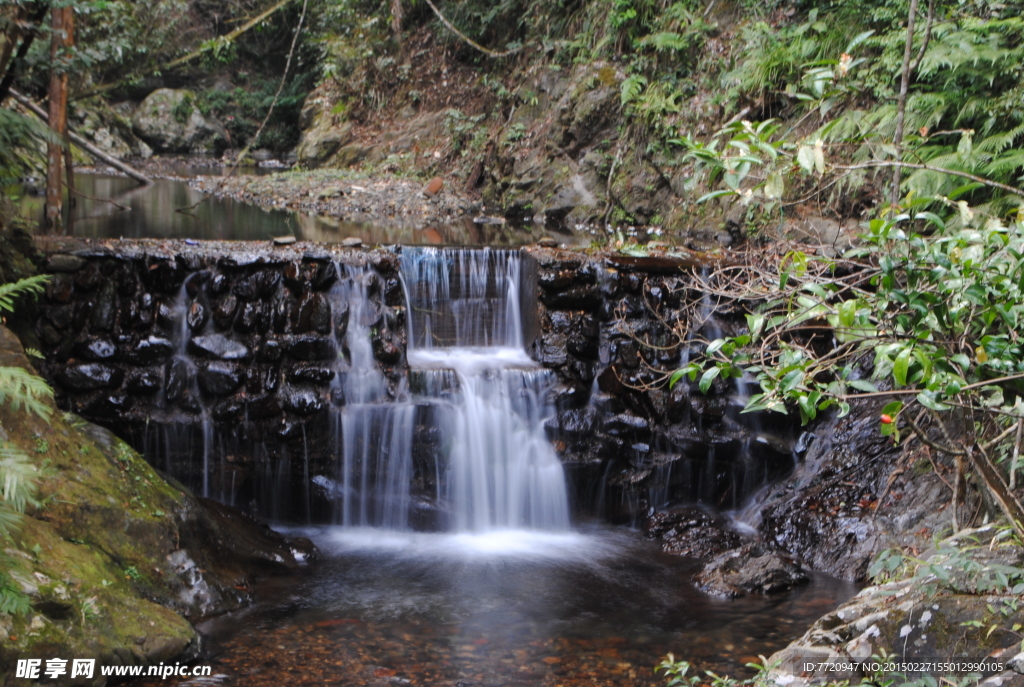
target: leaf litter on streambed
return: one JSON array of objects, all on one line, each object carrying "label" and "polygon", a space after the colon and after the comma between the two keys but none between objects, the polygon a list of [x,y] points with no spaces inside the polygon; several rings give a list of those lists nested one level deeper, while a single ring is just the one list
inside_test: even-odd
[{"label": "leaf litter on streambed", "polygon": [[[694,589],[689,579],[699,566],[694,560],[666,554],[643,542],[616,542],[617,554],[598,561],[580,559],[588,540],[584,537],[574,560],[525,561],[526,555],[458,558],[448,537],[410,535],[410,544],[399,550],[393,537],[379,536],[379,552],[340,550],[329,536],[317,541],[327,559],[298,579],[280,577],[260,585],[258,607],[210,622],[214,655],[199,662],[211,664],[214,673],[231,675],[231,684],[259,687],[290,685],[444,685],[470,687],[585,687],[651,687],[665,683],[652,669],[668,651],[719,674],[747,675],[744,664],[783,647],[813,621],[855,593],[855,586],[820,577],[806,588],[774,596],[725,601],[704,596]],[[634,537],[611,531],[591,540],[599,547],[610,539]],[[168,686],[167,681],[139,681],[144,687]],[[339,539],[356,547],[350,534]]]}]

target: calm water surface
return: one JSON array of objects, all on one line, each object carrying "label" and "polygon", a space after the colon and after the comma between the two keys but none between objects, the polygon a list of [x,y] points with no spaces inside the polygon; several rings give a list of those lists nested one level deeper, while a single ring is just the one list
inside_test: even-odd
[{"label": "calm water surface", "polygon": [[[217,198],[192,189],[185,180],[157,179],[151,187],[141,187],[133,180],[121,177],[81,173],[76,175],[76,186],[80,193],[92,198],[79,197],[71,220],[74,236],[89,238],[186,238],[218,240],[267,240],[274,237],[292,235],[301,240],[335,243],[349,237],[359,237],[368,245],[401,243],[411,245],[521,245],[532,242],[545,232],[540,227],[516,228],[506,225],[475,224],[470,218],[444,225],[415,228],[409,226],[356,224],[329,217],[314,217],[283,209],[267,209],[228,198]],[[21,197],[21,213],[35,225],[41,226],[44,214],[44,197],[13,188]],[[215,175],[219,170],[182,165],[171,170],[184,178],[200,174]],[[96,199],[111,199],[127,211],[105,201]]]},{"label": "calm water surface", "polygon": [[256,686],[309,685],[546,685],[664,685],[652,669],[668,651],[708,669],[737,676],[751,673],[743,664],[775,651],[804,632],[811,622],[855,593],[856,585],[817,575],[808,586],[777,595],[724,601],[698,593],[689,580],[700,564],[691,559],[668,555],[630,530],[595,526],[573,533],[494,532],[483,535],[410,533],[328,527],[293,531],[313,538],[325,557],[298,578],[271,580],[260,588],[258,607],[210,621],[200,628],[213,638],[213,672],[231,676],[232,683]]}]

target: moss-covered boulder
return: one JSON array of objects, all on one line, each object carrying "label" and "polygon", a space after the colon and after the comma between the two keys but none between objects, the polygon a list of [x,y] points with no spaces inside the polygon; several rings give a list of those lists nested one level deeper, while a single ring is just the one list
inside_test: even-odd
[{"label": "moss-covered boulder", "polygon": [[[29,511],[0,550],[0,562],[8,580],[30,600],[31,611],[18,614],[0,613],[0,686],[25,682],[14,677],[18,658],[96,658],[100,665],[150,664],[193,656],[198,650],[197,635],[188,619],[239,608],[250,600],[249,587],[256,576],[289,572],[297,567],[294,544],[232,509],[196,498],[166,481],[126,444],[106,431],[53,409],[49,422],[6,405],[0,407],[0,437],[34,457],[39,473],[39,506]],[[9,330],[0,326],[0,366],[30,367],[18,341]],[[103,684],[98,674],[91,684]]]},{"label": "moss-covered boulder", "polygon": [[185,89],[164,89],[156,90],[144,99],[132,116],[132,131],[157,152],[180,153],[212,153],[227,146],[229,137],[225,127],[211,116],[205,116],[200,110],[195,94]]}]

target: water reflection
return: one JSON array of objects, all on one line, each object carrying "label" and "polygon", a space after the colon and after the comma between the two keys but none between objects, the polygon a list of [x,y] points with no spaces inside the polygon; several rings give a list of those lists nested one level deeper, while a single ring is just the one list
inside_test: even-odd
[{"label": "water reflection", "polygon": [[[506,224],[480,224],[469,218],[441,226],[416,227],[391,224],[358,224],[332,217],[314,217],[283,209],[270,209],[231,199],[210,196],[190,187],[184,178],[198,173],[218,176],[219,170],[185,166],[173,169],[182,179],[157,179],[151,187],[141,187],[132,179],[96,174],[76,174],[76,187],[80,194],[68,224],[73,235],[84,238],[166,239],[189,238],[200,240],[266,240],[280,236],[294,236],[299,240],[336,243],[350,237],[358,237],[366,244],[518,246],[533,242],[546,233],[542,227],[516,227]],[[30,193],[28,188],[7,189],[20,196],[20,213],[34,226],[43,226],[45,197]]]}]

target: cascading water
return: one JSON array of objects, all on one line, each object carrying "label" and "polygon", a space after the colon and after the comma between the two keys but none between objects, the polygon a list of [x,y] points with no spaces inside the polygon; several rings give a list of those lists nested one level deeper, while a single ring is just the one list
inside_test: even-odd
[{"label": "cascading water", "polygon": [[[482,531],[487,529],[525,527],[558,531],[569,527],[568,502],[563,468],[544,432],[544,420],[553,413],[546,399],[554,377],[528,358],[524,349],[520,297],[521,257],[517,251],[439,249],[425,248],[404,251],[400,259],[408,306],[409,364],[426,378],[427,402],[443,405],[443,412],[437,413],[452,446],[438,486],[441,500],[451,505],[453,525],[456,530]],[[449,393],[433,395],[438,389],[449,389]]]},{"label": "cascading water", "polygon": [[375,275],[369,269],[342,268],[343,278],[330,290],[335,336],[345,358],[339,358],[334,394],[345,401],[333,411],[338,470],[334,480],[320,480],[341,505],[336,520],[346,526],[379,526],[401,530],[409,527],[411,510],[419,505],[409,486],[416,480],[413,453],[417,428],[429,423],[440,430],[443,446],[429,479],[417,480],[437,484],[433,497],[453,530],[474,532],[521,527],[560,531],[569,527],[568,502],[563,468],[544,432],[544,422],[553,412],[546,399],[555,378],[528,358],[524,349],[520,305],[520,256],[518,251],[406,249],[400,258],[407,303],[408,360],[414,389],[390,389],[374,358],[371,340],[380,315],[371,308],[368,290]]}]

